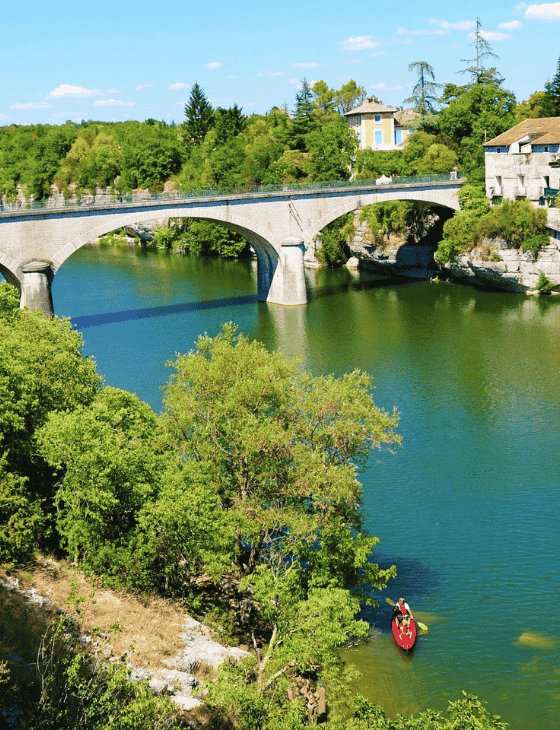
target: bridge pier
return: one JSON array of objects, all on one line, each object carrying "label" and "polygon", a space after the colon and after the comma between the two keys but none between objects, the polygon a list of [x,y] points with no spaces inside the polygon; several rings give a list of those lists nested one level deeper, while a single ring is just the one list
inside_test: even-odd
[{"label": "bridge pier", "polygon": [[301,305],[307,303],[307,295],[304,264],[305,244],[300,238],[288,237],[281,242],[281,249],[267,299],[267,302],[284,305]]},{"label": "bridge pier", "polygon": [[51,317],[54,313],[51,288],[51,284],[54,277],[50,264],[40,261],[33,261],[26,264],[22,267],[21,290],[20,309],[26,307],[32,311],[41,310],[46,316]]}]

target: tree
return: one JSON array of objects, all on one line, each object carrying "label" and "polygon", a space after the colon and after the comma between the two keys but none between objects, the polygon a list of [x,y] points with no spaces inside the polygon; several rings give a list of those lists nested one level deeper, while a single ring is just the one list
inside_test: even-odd
[{"label": "tree", "polygon": [[292,121],[291,138],[291,148],[306,151],[305,136],[314,129],[317,123],[313,113],[313,93],[309,84],[304,77],[301,88],[296,94],[296,102]]},{"label": "tree", "polygon": [[[546,116],[543,109],[543,103],[547,94],[543,90],[532,93],[528,100],[521,101],[515,108],[515,119],[518,124],[530,118],[538,118]],[[560,115],[560,110],[557,114]]]},{"label": "tree", "polygon": [[353,160],[358,143],[355,135],[345,120],[339,116],[334,121],[326,122],[322,127],[307,134],[304,141],[311,158],[310,170],[314,181],[345,180],[349,179]]},{"label": "tree", "polygon": [[76,408],[72,413],[52,413],[37,437],[39,452],[59,475],[59,485],[54,498],[57,510],[57,527],[61,541],[69,556],[108,578],[115,576],[131,585],[146,586],[150,581],[148,568],[140,551],[136,550],[139,513],[144,504],[155,499],[162,474],[170,460],[158,419],[150,407],[134,395],[115,388],[104,387],[90,405]]},{"label": "tree", "polygon": [[191,90],[189,100],[184,108],[186,120],[183,126],[186,132],[187,138],[194,144],[202,144],[207,133],[214,124],[214,116],[212,107],[200,86],[195,82]]},{"label": "tree", "polygon": [[434,112],[434,105],[438,99],[436,94],[437,90],[443,88],[443,85],[435,82],[435,78],[433,68],[425,61],[411,62],[408,67],[409,71],[416,71],[418,75],[418,81],[414,87],[412,95],[403,101],[406,103],[414,103],[416,109],[423,117],[429,112]]},{"label": "tree", "polygon": [[366,97],[366,92],[364,87],[358,86],[354,79],[350,79],[347,83],[342,86],[336,93],[337,109],[339,113],[344,114],[351,110],[362,103]]},{"label": "tree", "polygon": [[560,116],[560,56],[557,63],[557,69],[552,81],[547,81],[545,85],[545,94],[542,100],[542,115],[546,117],[551,117]]},{"label": "tree", "polygon": [[[41,463],[36,454],[35,433],[45,423],[51,411],[71,411],[79,406],[91,403],[99,387],[101,379],[97,374],[94,359],[81,357],[82,336],[71,327],[69,320],[45,319],[42,313],[18,310],[16,315],[8,308],[8,317],[0,319],[0,429],[3,436],[2,449],[8,449],[6,469],[29,478],[27,494],[48,497],[48,479],[44,479]],[[1,289],[10,286],[2,283]]]},{"label": "tree", "polygon": [[238,107],[236,102],[234,106],[227,109],[219,107],[214,110],[214,127],[216,135],[215,140],[216,145],[221,146],[227,144],[244,131],[247,123],[247,118],[242,112],[242,108]]},{"label": "tree", "polygon": [[483,61],[488,58],[498,58],[498,56],[493,52],[489,43],[484,36],[481,26],[481,21],[477,17],[476,24],[476,28],[473,34],[474,38],[472,45],[475,49],[476,57],[473,59],[460,59],[465,63],[472,64],[457,73],[466,73],[471,75],[473,84],[492,83],[498,86],[501,82],[501,75],[497,73],[495,67],[487,68],[483,65]]},{"label": "tree", "polygon": [[514,125],[515,98],[512,93],[493,84],[475,84],[470,87],[456,87],[446,89],[451,92],[449,105],[440,111],[436,118],[437,133],[450,142],[457,152],[459,163],[473,179],[484,180],[484,142],[507,130]]},{"label": "tree", "polygon": [[357,596],[372,602],[368,585],[375,590],[394,574],[367,561],[377,539],[361,533],[362,521],[359,510],[362,489],[356,478],[357,469],[364,467],[370,451],[399,440],[393,430],[398,418],[375,407],[369,391],[370,380],[359,371],[341,377],[313,377],[300,372],[279,353],[268,353],[263,346],[237,334],[234,326],[229,324],[214,338],[200,337],[195,352],[178,356],[165,395],[164,419],[170,440],[179,450],[185,463],[202,471],[215,494],[214,522],[221,553],[237,576],[274,575],[281,581],[288,571],[304,597],[306,586],[345,588],[353,584]]},{"label": "tree", "polygon": [[129,126],[127,133],[122,145],[122,174],[120,182],[121,189],[128,190],[148,187],[151,192],[162,192],[164,183],[173,175],[178,174],[185,156],[184,146],[178,138],[176,130],[172,128],[164,130],[157,127],[143,124],[136,122]]}]

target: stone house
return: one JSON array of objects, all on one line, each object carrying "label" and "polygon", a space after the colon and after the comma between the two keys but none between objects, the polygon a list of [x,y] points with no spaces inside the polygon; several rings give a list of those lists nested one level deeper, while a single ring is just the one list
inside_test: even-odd
[{"label": "stone house", "polygon": [[485,143],[485,173],[487,197],[496,202],[502,198],[512,199],[527,198],[536,206],[555,205],[560,185],[560,117],[527,119],[493,139]]},{"label": "stone house", "polygon": [[402,150],[405,140],[412,132],[404,126],[408,118],[405,113],[411,110],[398,110],[397,108],[383,105],[371,98],[358,107],[348,112],[344,115],[358,139],[360,149],[370,149],[382,151],[393,150]]}]

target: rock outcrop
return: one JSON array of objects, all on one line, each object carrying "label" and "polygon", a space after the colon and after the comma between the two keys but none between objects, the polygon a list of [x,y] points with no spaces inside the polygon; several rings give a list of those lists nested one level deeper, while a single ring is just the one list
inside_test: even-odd
[{"label": "rock outcrop", "polygon": [[506,243],[501,239],[483,240],[482,245],[465,254],[456,257],[456,261],[445,264],[444,269],[454,280],[478,286],[521,292],[534,291],[541,271],[556,285],[555,290],[560,291],[560,242],[551,237],[549,245],[543,247],[535,259],[533,253],[507,247]]}]

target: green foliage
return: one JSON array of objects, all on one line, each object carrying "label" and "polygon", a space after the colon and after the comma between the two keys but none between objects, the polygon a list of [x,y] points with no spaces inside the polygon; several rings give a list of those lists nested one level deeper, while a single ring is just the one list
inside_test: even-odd
[{"label": "green foliage", "polygon": [[43,481],[41,467],[34,455],[35,451],[34,440],[36,430],[42,426],[52,411],[69,411],[88,404],[92,401],[99,387],[100,379],[96,372],[94,360],[81,356],[82,340],[81,335],[72,329],[69,321],[56,318],[46,319],[41,312],[32,313],[23,311],[10,322],[0,318],[0,339],[2,343],[0,350],[0,432],[4,437],[4,446],[9,449],[7,464],[8,469],[23,476],[28,476],[30,493],[42,493],[48,482]]},{"label": "green foliage", "polygon": [[321,246],[316,252],[316,256],[322,264],[331,267],[338,267],[344,265],[349,257],[349,244],[355,233],[354,221],[354,217],[351,212],[337,219],[323,229],[320,234]]},{"label": "green foliage", "polygon": [[418,81],[414,87],[411,97],[404,99],[404,103],[413,103],[417,112],[424,116],[428,113],[434,112],[434,106],[438,101],[436,93],[443,85],[435,82],[435,78],[433,68],[425,61],[417,61],[409,64],[408,71],[417,71]]},{"label": "green foliage", "polygon": [[39,502],[30,500],[27,494],[26,484],[27,479],[16,474],[6,471],[6,454],[0,454],[0,564],[10,564],[22,562],[31,557],[36,544],[36,534],[41,532],[44,522]]},{"label": "green foliage", "polygon": [[[350,79],[347,83],[342,86],[336,93],[337,108],[340,114],[344,114],[361,104],[366,99],[366,92],[364,87],[358,86],[354,79]],[[378,100],[373,97],[376,102]]]},{"label": "green foliage", "polygon": [[547,215],[545,210],[535,209],[528,200],[503,201],[500,205],[490,208],[480,185],[464,185],[458,195],[463,208],[444,224],[444,237],[435,254],[436,261],[441,264],[454,260],[457,255],[473,248],[482,238],[503,239],[509,247],[531,251],[536,258],[541,247],[549,242],[546,232]]},{"label": "green foliage", "polygon": [[355,179],[362,180],[376,179],[383,175],[389,177],[408,173],[403,172],[404,168],[403,151],[398,150],[380,151],[369,149],[359,149],[356,153],[354,167],[355,175]]},{"label": "green foliage", "polygon": [[238,258],[250,255],[250,249],[247,240],[240,234],[222,225],[203,220],[183,219],[167,226],[155,227],[150,245],[180,252],[190,252],[196,254],[219,255],[225,258]]},{"label": "green foliage", "polygon": [[145,503],[156,498],[162,472],[170,461],[158,420],[150,407],[130,393],[106,386],[97,395],[91,405],[79,407],[70,413],[52,413],[37,437],[38,448],[43,457],[60,475],[59,486],[55,496],[57,512],[57,527],[62,545],[73,559],[80,559],[86,567],[106,576],[119,576],[130,584],[148,583],[142,556],[135,552],[138,514]]},{"label": "green foliage", "polygon": [[419,202],[397,201],[386,202],[363,207],[360,213],[360,222],[366,221],[369,229],[376,243],[380,244],[391,235],[397,235],[414,238],[419,236],[425,229],[428,218],[433,215],[433,208],[428,204]]},{"label": "green foliage", "polygon": [[19,310],[20,296],[18,288],[6,282],[0,282],[0,320],[10,322],[19,316]]},{"label": "green foliage", "polygon": [[189,100],[184,109],[186,120],[183,125],[188,139],[195,144],[201,144],[204,140],[207,133],[215,123],[214,113],[212,107],[199,84],[195,82],[191,89]]},{"label": "green foliage", "polygon": [[543,117],[555,117],[560,116],[560,57],[557,63],[556,72],[552,80],[545,83],[545,90],[541,105],[541,112]]},{"label": "green foliage", "polygon": [[[284,573],[291,565],[299,583],[316,580],[318,588],[326,578],[318,567],[314,579],[304,570],[302,561],[309,561],[311,550],[323,550],[321,534],[328,528],[340,536],[340,550],[345,543],[347,531],[361,528],[359,508],[361,489],[355,477],[357,468],[363,467],[371,450],[398,440],[393,431],[397,418],[376,408],[369,393],[369,379],[358,371],[338,379],[330,377],[314,378],[296,370],[294,364],[235,333],[233,325],[226,325],[216,338],[201,337],[193,353],[179,356],[174,365],[177,372],[171,378],[165,394],[165,419],[170,439],[179,448],[186,463],[201,471],[214,491],[214,533],[220,542],[220,553],[229,559],[238,576],[254,575],[258,568]],[[394,572],[384,571],[364,559],[356,587],[357,595],[371,601],[366,583],[378,589]],[[329,576],[331,586],[344,587],[344,575]],[[329,539],[329,551],[337,555],[336,539]]]},{"label": "green foliage", "polygon": [[544,273],[540,270],[538,280],[534,288],[543,293],[547,293],[553,290],[557,285],[549,279]]},{"label": "green foliage", "polygon": [[534,288],[543,293],[547,293],[553,290],[557,285],[549,279],[544,273],[540,270],[538,280]]},{"label": "green foliage", "polygon": [[340,117],[334,121],[324,123],[321,128],[306,134],[305,143],[311,158],[310,171],[314,181],[348,180],[350,176],[350,169],[357,145],[356,137],[345,120]]},{"label": "green foliage", "polygon": [[296,100],[294,112],[292,120],[291,131],[290,147],[295,150],[306,151],[306,142],[305,137],[309,133],[316,127],[317,121],[313,113],[313,93],[309,84],[304,77],[301,88],[296,94]]},{"label": "green foliage", "polygon": [[486,707],[485,703],[476,696],[463,692],[463,696],[458,700],[449,702],[446,712],[442,713],[429,709],[417,715],[399,715],[393,719],[387,718],[383,710],[360,695],[356,696],[353,703],[353,715],[351,719],[344,721],[339,719],[329,723],[329,729],[336,730],[505,730],[509,726],[500,720],[499,716],[491,714]]},{"label": "green foliage", "polygon": [[153,126],[131,123],[122,145],[122,178],[119,182],[120,191],[149,188],[151,192],[161,192],[163,188],[163,183],[179,172],[185,156],[184,150],[175,130],[171,128],[166,130]]},{"label": "green foliage", "polygon": [[437,116],[435,120],[436,127],[435,131],[452,142],[457,152],[460,166],[470,175],[482,173],[484,179],[484,142],[507,130],[515,124],[515,98],[511,92],[501,89],[497,84],[475,84],[471,87],[446,87],[448,93],[449,103]]},{"label": "green foliage", "polygon": [[539,118],[545,116],[542,106],[547,92],[541,90],[533,93],[528,99],[521,102],[515,107],[515,119],[518,124],[530,118]]},{"label": "green foliage", "polygon": [[[523,199],[513,201],[505,200],[499,205],[495,206],[481,221],[480,228],[480,235],[490,238],[501,238],[505,240],[508,246],[525,249],[525,242],[529,239],[528,250],[535,250],[535,246],[539,247],[548,242],[548,237],[542,237],[546,229],[547,219],[547,210],[534,208],[528,200]],[[537,235],[541,235],[541,238],[533,239]]]}]

